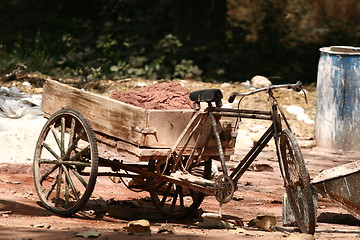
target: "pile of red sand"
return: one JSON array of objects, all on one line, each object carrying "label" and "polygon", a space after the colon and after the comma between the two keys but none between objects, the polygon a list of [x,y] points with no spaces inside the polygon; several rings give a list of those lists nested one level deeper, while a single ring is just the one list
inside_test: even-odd
[{"label": "pile of red sand", "polygon": [[192,109],[192,102],[189,98],[190,91],[178,83],[156,83],[149,86],[136,91],[122,92],[123,91],[113,92],[110,97],[110,98],[130,104],[143,108],[148,109]]}]

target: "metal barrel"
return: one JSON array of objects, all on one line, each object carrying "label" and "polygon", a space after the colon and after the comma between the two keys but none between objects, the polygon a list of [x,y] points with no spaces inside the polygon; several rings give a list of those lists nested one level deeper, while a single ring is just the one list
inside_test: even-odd
[{"label": "metal barrel", "polygon": [[317,146],[323,148],[334,150],[355,151],[360,149],[360,47],[337,46],[320,48],[320,57],[318,66],[317,83],[317,98],[315,134]]}]

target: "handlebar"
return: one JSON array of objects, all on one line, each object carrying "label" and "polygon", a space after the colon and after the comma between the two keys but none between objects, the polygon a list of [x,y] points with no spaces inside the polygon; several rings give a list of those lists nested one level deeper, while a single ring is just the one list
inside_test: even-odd
[{"label": "handlebar", "polygon": [[281,88],[293,89],[298,92],[302,91],[302,82],[300,81],[296,82],[298,83],[292,84],[288,84],[272,85],[267,87],[261,88],[248,92],[240,93],[242,92],[232,92],[228,100],[229,103],[233,103],[235,99],[236,96],[248,96],[259,92],[271,90]]}]

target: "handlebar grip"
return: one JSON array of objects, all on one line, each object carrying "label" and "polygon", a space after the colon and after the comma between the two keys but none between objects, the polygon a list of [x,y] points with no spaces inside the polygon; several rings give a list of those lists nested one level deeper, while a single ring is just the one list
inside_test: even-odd
[{"label": "handlebar grip", "polygon": [[233,103],[235,99],[236,95],[231,94],[228,100],[229,103]]}]

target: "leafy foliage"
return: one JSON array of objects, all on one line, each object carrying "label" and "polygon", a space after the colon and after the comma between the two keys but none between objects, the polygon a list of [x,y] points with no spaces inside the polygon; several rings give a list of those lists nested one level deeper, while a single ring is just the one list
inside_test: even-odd
[{"label": "leafy foliage", "polygon": [[7,23],[0,30],[0,71],[8,72],[16,68],[19,63],[27,66],[29,71],[37,71],[59,77],[78,77],[84,80],[103,78],[114,79],[132,77],[154,79],[190,78],[211,81],[243,81],[257,74],[264,75],[275,81],[286,82],[300,80],[307,82],[315,81],[319,55],[318,48],[322,46],[337,45],[355,45],[359,43],[359,36],[357,15],[360,5],[356,0],[350,0],[344,3],[338,1],[266,0],[249,1],[241,0],[227,0],[227,27],[223,38],[208,39],[199,46],[181,40],[185,36],[176,36],[176,25],[182,22],[173,20],[179,17],[179,11],[175,12],[178,0],[156,0],[152,1],[134,0],[103,0],[53,1],[39,0],[33,1],[12,0],[3,2],[0,8],[0,21]]}]

